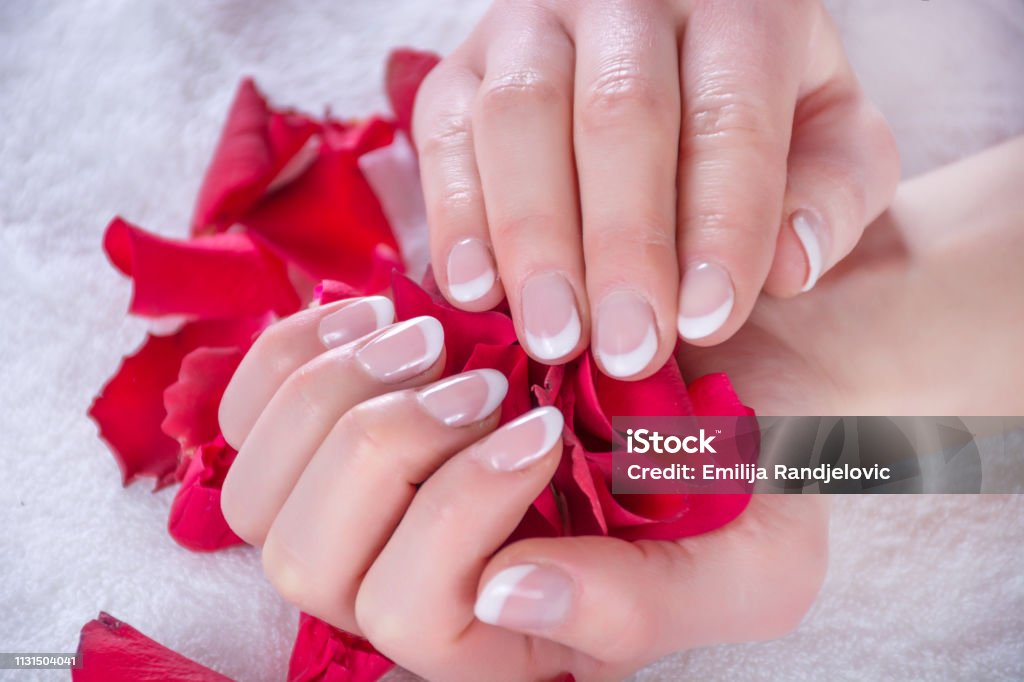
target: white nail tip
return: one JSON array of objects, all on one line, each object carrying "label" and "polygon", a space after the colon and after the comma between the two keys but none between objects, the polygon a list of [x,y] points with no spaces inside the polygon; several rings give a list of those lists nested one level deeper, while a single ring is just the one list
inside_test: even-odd
[{"label": "white nail tip", "polygon": [[485,586],[477,598],[474,608],[474,613],[478,620],[490,624],[498,624],[506,602],[513,593],[518,584],[537,568],[533,565],[526,564],[509,567],[496,574]]},{"label": "white nail tip", "polygon": [[395,310],[392,301],[386,297],[382,296],[371,296],[361,300],[372,307],[374,312],[376,324],[376,328],[381,328],[389,324],[394,320]]},{"label": "white nail tip", "polygon": [[456,284],[449,282],[449,292],[454,300],[464,303],[468,303],[478,300],[490,291],[496,279],[494,272],[489,270],[467,282]]},{"label": "white nail tip", "polygon": [[474,421],[478,420],[492,413],[500,405],[507,393],[508,387],[508,382],[505,376],[501,372],[491,369],[483,369],[472,372],[483,378],[487,386],[487,396],[482,407],[473,420]]},{"label": "white nail tip", "polygon": [[594,349],[604,369],[610,376],[622,378],[632,376],[645,368],[657,352],[658,340],[657,335],[653,327],[648,327],[646,334],[640,345],[633,350],[626,353],[614,354],[605,353],[598,348]]},{"label": "white nail tip", "polygon": [[732,310],[734,303],[734,293],[730,290],[727,300],[714,310],[704,315],[692,317],[678,315],[678,332],[686,339],[695,340],[709,336],[718,330],[727,320]]},{"label": "white nail tip", "polygon": [[571,312],[571,316],[565,327],[559,332],[552,336],[540,336],[533,334],[528,330],[525,331],[526,342],[535,357],[541,360],[553,360],[568,354],[579,343],[581,328],[580,321],[577,311],[573,308]]},{"label": "white nail tip", "polygon": [[437,319],[427,316],[421,316],[409,321],[411,327],[414,324],[419,325],[425,340],[426,350],[424,354],[424,360],[428,359],[432,360],[439,357],[444,347],[444,331],[442,325]]},{"label": "white nail tip", "polygon": [[792,221],[792,227],[805,252],[808,263],[808,274],[804,285],[801,291],[806,292],[813,288],[821,274],[823,266],[823,259],[821,246],[814,229],[806,218],[800,215],[795,215]]}]

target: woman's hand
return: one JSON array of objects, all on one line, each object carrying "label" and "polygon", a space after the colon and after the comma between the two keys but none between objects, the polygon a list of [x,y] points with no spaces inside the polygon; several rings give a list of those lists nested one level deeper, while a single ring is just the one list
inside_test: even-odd
[{"label": "woman's hand", "polygon": [[888,127],[858,86],[830,19],[817,0],[601,0],[497,0],[470,38],[430,73],[418,96],[414,126],[430,226],[432,258],[441,288],[452,304],[467,310],[487,310],[507,296],[520,340],[534,359],[551,363],[567,361],[592,343],[600,368],[611,376],[636,379],[651,374],[667,360],[679,334],[694,345],[714,345],[732,336],[748,317],[761,290],[787,297],[808,289],[855,246],[865,226],[889,204],[898,179],[898,160]]},{"label": "woman's hand", "polygon": [[534,499],[549,482],[561,455],[562,417],[555,408],[539,408],[495,430],[507,385],[500,373],[481,369],[436,382],[444,363],[442,327],[427,316],[392,325],[393,310],[386,298],[372,297],[306,310],[264,331],[239,368],[222,399],[220,421],[225,438],[240,451],[223,486],[222,507],[232,529],[246,541],[261,546],[267,577],[289,601],[334,625],[362,635],[399,664],[434,680],[549,680],[571,671],[579,681],[620,679],[661,655],[683,648],[779,636],[797,624],[815,596],[824,573],[827,522],[821,497],[759,496],[738,520],[712,533],[675,542],[653,541],[630,542],[606,537],[527,539],[502,547]]}]

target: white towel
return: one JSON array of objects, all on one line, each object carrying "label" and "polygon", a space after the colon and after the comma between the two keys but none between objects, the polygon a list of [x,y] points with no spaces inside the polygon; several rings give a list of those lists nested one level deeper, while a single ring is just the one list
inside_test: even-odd
[{"label": "white towel", "polygon": [[[482,0],[148,0],[6,0],[0,7],[0,488],[0,651],[74,651],[80,626],[104,609],[170,647],[229,675],[246,680],[283,680],[297,616],[262,579],[257,553],[247,548],[200,556],[178,547],[164,530],[172,490],[152,495],[145,481],[121,490],[117,468],[85,414],[91,398],[143,336],[144,323],[125,316],[130,287],[106,262],[99,245],[102,229],[115,212],[161,234],[184,235],[195,193],[240,75],[252,74],[276,102],[318,111],[327,103],[339,114],[360,115],[385,108],[381,85],[384,56],[392,46],[409,45],[447,51],[457,45],[487,6]],[[1024,677],[1024,498],[840,498],[834,506],[830,578],[801,629],[778,642],[720,647],[671,656],[637,675],[637,680],[718,679],[980,679]],[[1019,1],[859,0],[831,3],[859,73],[895,125],[907,172],[915,173],[979,150],[1024,129],[1024,5]],[[67,679],[67,673],[0,673],[4,679]]]}]

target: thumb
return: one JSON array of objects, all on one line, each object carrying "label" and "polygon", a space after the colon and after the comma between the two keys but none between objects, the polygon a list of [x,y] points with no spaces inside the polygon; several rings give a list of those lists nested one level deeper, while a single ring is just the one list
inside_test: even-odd
[{"label": "thumb", "polygon": [[725,642],[775,638],[792,630],[800,621],[816,595],[824,576],[827,524],[820,496],[760,496],[736,522],[706,535],[675,541],[628,541],[606,537],[550,538],[525,540],[508,546],[491,561],[482,577],[475,611],[478,619],[500,627],[553,640],[607,663],[640,665],[673,651]]}]

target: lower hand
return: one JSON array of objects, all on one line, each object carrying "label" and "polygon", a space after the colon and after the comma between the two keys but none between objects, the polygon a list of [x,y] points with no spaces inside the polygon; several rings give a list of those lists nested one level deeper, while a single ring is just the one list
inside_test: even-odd
[{"label": "lower hand", "polygon": [[387,299],[372,297],[305,311],[276,324],[262,334],[237,371],[220,405],[224,437],[240,451],[223,486],[222,507],[232,529],[246,541],[262,547],[265,574],[288,601],[335,626],[362,635],[399,664],[432,680],[548,680],[570,671],[581,681],[620,679],[663,654],[684,648],[778,636],[797,625],[815,596],[824,574],[827,521],[821,497],[758,496],[738,520],[714,532],[678,541],[627,541],[605,537],[527,539],[502,547],[536,496],[549,482],[561,455],[562,418],[554,408],[540,408],[496,430],[497,408],[507,387],[502,375],[480,369],[437,382],[444,363],[441,326],[430,317],[390,325],[393,311]]}]

